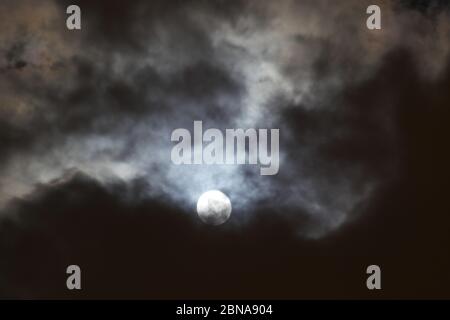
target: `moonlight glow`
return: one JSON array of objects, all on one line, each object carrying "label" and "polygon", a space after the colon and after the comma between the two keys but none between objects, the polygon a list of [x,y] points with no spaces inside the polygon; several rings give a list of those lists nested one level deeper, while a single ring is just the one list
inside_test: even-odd
[{"label": "moonlight glow", "polygon": [[202,221],[208,224],[214,225],[218,225],[222,224],[228,220],[230,216],[232,209],[231,202],[229,198],[223,193],[217,190],[211,190],[202,194],[198,200],[197,205],[197,212],[199,216]]}]

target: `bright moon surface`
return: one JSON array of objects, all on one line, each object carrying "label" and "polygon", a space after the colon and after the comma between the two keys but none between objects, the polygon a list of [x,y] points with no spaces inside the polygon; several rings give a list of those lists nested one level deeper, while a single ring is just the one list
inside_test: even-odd
[{"label": "bright moon surface", "polygon": [[197,211],[198,215],[203,222],[207,224],[214,225],[218,225],[222,224],[228,220],[230,216],[232,210],[231,201],[225,194],[220,191],[216,190],[211,190],[202,194],[199,198],[197,204]]}]

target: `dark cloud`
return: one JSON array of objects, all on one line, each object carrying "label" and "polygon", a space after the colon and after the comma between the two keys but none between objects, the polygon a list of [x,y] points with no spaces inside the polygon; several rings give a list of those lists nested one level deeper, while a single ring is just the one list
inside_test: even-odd
[{"label": "dark cloud", "polygon": [[147,1],[139,0],[125,3],[117,0],[103,0],[94,2],[83,0],[75,1],[55,1],[58,6],[65,8],[69,5],[74,4],[81,7],[88,31],[82,36],[86,39],[85,46],[90,45],[114,52],[123,50],[132,55],[147,52],[149,43],[157,43],[166,32],[172,33],[171,39],[167,39],[174,50],[189,48],[189,52],[184,53],[191,55],[208,56],[211,52],[210,42],[206,35],[204,30],[200,29],[192,19],[189,11],[195,10],[206,13],[218,19],[225,19],[231,22],[239,15],[252,12],[248,10],[249,3],[241,0],[228,2],[222,1],[181,1],[177,0],[165,1]]},{"label": "dark cloud", "polygon": [[441,10],[444,8],[449,8],[449,4],[448,1],[444,0],[401,0],[400,3],[405,6],[408,7],[418,10],[422,12],[428,12],[436,10]]},{"label": "dark cloud", "polygon": [[[68,181],[40,187],[31,198],[14,201],[0,226],[2,262],[0,266],[1,296],[5,298],[272,298],[394,298],[448,298],[450,279],[447,272],[450,262],[447,248],[449,220],[435,194],[421,185],[424,181],[414,175],[398,181],[378,194],[379,200],[369,211],[365,219],[350,224],[339,232],[319,241],[300,240],[289,218],[261,210],[259,216],[250,223],[237,229],[227,225],[219,230],[201,224],[176,208],[153,200],[138,202],[125,202],[118,195],[129,193],[129,186],[117,181],[106,189],[85,175],[77,174]],[[383,267],[383,293],[368,292],[364,287],[365,267],[375,262]],[[78,263],[83,269],[83,291],[71,293],[65,289],[65,268],[72,263]],[[138,182],[133,187],[134,195],[144,191],[146,185]]]},{"label": "dark cloud", "polygon": [[5,59],[7,63],[6,66],[2,66],[0,70],[4,72],[11,69],[21,69],[27,66],[27,62],[23,60],[23,56],[25,49],[25,44],[23,43],[16,43],[12,45],[12,46],[5,54]]}]

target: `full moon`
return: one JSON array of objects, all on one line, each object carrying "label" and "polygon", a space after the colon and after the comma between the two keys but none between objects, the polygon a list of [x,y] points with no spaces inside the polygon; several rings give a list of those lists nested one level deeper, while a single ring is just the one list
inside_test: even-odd
[{"label": "full moon", "polygon": [[204,223],[212,225],[219,225],[225,223],[229,218],[232,210],[231,201],[225,194],[220,191],[216,190],[211,190],[202,194],[199,198],[197,204],[197,212],[199,217]]}]

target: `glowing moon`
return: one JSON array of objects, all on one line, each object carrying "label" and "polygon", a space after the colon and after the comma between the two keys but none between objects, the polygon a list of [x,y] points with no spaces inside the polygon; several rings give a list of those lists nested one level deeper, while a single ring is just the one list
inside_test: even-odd
[{"label": "glowing moon", "polygon": [[197,204],[197,212],[199,217],[204,223],[214,225],[218,225],[222,224],[228,220],[230,216],[232,210],[231,201],[225,194],[220,191],[216,190],[211,190],[202,194],[199,198]]}]

